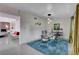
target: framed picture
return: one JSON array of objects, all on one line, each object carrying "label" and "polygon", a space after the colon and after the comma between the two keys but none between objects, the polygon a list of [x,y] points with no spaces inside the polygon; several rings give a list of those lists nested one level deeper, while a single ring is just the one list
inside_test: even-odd
[{"label": "framed picture", "polygon": [[60,28],[60,24],[59,23],[55,23],[54,26],[54,30],[59,30]]}]

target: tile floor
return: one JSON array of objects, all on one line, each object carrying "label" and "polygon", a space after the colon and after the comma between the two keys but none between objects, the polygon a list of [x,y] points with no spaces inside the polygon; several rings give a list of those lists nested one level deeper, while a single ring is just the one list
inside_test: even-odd
[{"label": "tile floor", "polygon": [[9,34],[5,37],[0,38],[0,51],[8,49],[19,45],[19,39],[15,39]]},{"label": "tile floor", "polygon": [[41,52],[37,51],[34,49],[25,44],[24,44],[14,47],[1,51],[0,50],[0,55],[43,55]]},{"label": "tile floor", "polygon": [[9,35],[6,37],[0,38],[0,55],[38,55],[36,54],[40,55],[43,54],[39,52],[25,44],[19,45],[19,39],[15,39],[10,35]]}]

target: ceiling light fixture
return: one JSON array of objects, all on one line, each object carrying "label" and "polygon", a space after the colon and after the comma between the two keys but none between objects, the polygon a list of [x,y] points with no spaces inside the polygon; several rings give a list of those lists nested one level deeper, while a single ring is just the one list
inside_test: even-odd
[{"label": "ceiling light fixture", "polygon": [[49,25],[51,21],[50,18],[51,14],[48,14],[48,23]]}]

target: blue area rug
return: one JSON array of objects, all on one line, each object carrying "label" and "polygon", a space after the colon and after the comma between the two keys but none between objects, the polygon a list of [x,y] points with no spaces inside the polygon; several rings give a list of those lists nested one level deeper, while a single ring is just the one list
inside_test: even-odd
[{"label": "blue area rug", "polygon": [[40,40],[33,41],[28,43],[27,44],[33,48],[41,52],[46,55],[68,55],[68,41],[61,39],[58,39],[54,40],[50,40],[47,42],[43,42]]}]

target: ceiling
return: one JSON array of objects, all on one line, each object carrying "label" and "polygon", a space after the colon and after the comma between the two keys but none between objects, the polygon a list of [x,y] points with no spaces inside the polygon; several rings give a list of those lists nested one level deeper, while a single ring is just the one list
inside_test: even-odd
[{"label": "ceiling", "polygon": [[7,4],[3,4],[8,6],[11,7],[12,7],[19,10],[24,11],[28,11],[35,14],[40,16],[41,17],[47,17],[47,14],[50,13],[53,15],[50,17],[57,18],[68,18],[74,15],[75,11],[76,7],[75,9],[76,5],[75,3],[9,3]]}]

